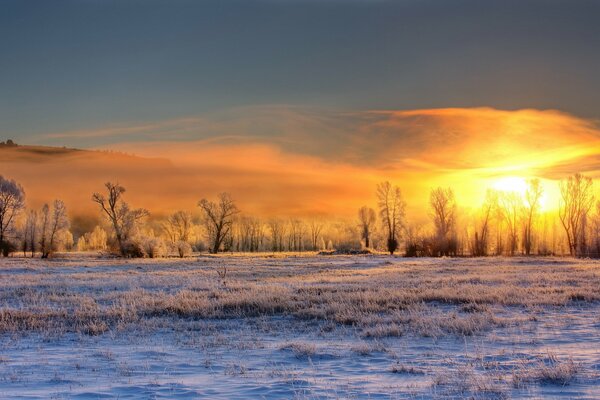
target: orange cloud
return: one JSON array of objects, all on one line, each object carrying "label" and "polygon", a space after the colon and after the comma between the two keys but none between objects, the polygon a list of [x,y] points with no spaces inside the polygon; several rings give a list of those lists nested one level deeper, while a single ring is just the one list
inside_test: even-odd
[{"label": "orange cloud", "polygon": [[600,129],[597,123],[556,111],[523,110],[506,111],[487,108],[415,110],[407,111],[329,112],[283,107],[267,107],[236,110],[229,113],[144,124],[65,133],[65,138],[115,137],[121,141],[107,147],[136,154],[140,157],[93,151],[30,150],[1,155],[0,166],[3,174],[18,179],[26,188],[30,203],[36,206],[55,197],[64,198],[73,212],[97,212],[89,197],[108,180],[119,181],[128,188],[127,198],[135,206],[143,206],[158,214],[177,209],[194,209],[199,198],[212,196],[221,191],[231,192],[244,211],[266,216],[320,214],[353,215],[358,205],[375,203],[374,190],[376,183],[387,178],[402,187],[412,210],[425,208],[430,188],[439,185],[455,187],[459,201],[478,203],[490,181],[503,176],[539,176],[552,182],[576,171],[599,177]]}]

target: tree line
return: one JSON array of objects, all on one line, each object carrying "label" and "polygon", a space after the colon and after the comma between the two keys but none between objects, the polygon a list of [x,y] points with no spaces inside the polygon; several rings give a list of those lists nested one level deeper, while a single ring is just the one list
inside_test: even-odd
[{"label": "tree line", "polygon": [[25,191],[17,181],[0,176],[0,252],[3,256],[14,255],[49,257],[56,251],[87,250],[109,251],[127,257],[187,256],[194,251],[223,252],[288,252],[319,251],[325,253],[353,253],[381,251],[413,257],[517,255],[545,255],[600,256],[600,201],[595,201],[592,178],[577,173],[559,182],[560,199],[556,213],[542,212],[543,187],[538,179],[529,179],[525,193],[488,190],[483,202],[475,211],[458,208],[453,188],[433,188],[429,195],[427,223],[410,223],[406,213],[406,204],[399,186],[386,182],[379,183],[376,188],[377,203],[374,208],[366,205],[358,209],[356,219],[310,218],[273,218],[265,219],[243,214],[230,194],[222,193],[213,199],[201,199],[197,204],[199,212],[177,211],[165,217],[151,219],[148,209],[131,207],[125,200],[126,188],[117,183],[107,182],[103,190],[91,195],[104,222],[75,239],[69,229],[70,225],[65,204],[59,198],[37,210],[25,207]]}]

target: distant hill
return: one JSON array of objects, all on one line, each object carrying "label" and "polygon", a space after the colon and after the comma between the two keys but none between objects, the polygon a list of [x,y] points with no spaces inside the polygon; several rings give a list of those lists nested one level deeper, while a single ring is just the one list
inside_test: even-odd
[{"label": "distant hill", "polygon": [[[107,181],[121,182],[127,189],[126,198],[133,206],[150,208],[159,212],[178,205],[166,201],[165,193],[161,193],[161,185],[166,176],[177,176],[177,171],[171,162],[165,159],[140,157],[117,152],[75,149],[62,147],[36,146],[8,144],[4,141],[0,146],[0,175],[17,180],[25,188],[27,207],[38,208],[56,198],[64,200],[72,217],[77,220],[79,225],[92,224],[99,215],[96,206],[91,200],[92,192],[103,190],[103,184]],[[196,204],[190,200],[189,208]],[[85,230],[87,227],[81,225],[80,229]]]}]

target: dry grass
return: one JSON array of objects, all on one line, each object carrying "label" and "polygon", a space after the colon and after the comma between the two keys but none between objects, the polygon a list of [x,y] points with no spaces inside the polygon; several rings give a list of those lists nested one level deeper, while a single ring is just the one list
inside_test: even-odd
[{"label": "dry grass", "polygon": [[554,354],[548,354],[548,356],[527,365],[522,366],[513,372],[512,381],[514,387],[519,388],[525,387],[527,384],[536,383],[542,383],[559,385],[563,386],[568,385],[575,380],[581,368],[579,364],[575,363],[573,359],[569,358],[564,360],[558,359]]},{"label": "dry grass", "polygon": [[[0,332],[42,331],[59,333],[72,332],[94,335],[135,326],[152,327],[166,319],[183,323],[207,319],[283,316],[353,326],[359,329],[364,337],[379,338],[410,333],[424,336],[473,335],[495,327],[521,323],[519,318],[508,319],[497,316],[496,307],[519,307],[523,309],[523,319],[531,318],[526,311],[542,306],[562,306],[578,302],[600,302],[600,264],[589,261],[562,259],[529,259],[413,260],[388,258],[383,256],[258,258],[221,256],[170,260],[121,260],[82,258],[48,261],[12,259],[0,259]],[[227,281],[224,285],[216,272],[227,265]]]},{"label": "dry grass", "polygon": [[315,345],[311,343],[301,342],[292,342],[281,346],[280,350],[291,350],[296,357],[301,359],[306,358],[312,357],[316,354],[317,350]]}]

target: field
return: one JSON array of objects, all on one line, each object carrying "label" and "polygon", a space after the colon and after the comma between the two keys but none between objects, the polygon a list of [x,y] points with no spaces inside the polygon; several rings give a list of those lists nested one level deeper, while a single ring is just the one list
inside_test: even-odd
[{"label": "field", "polygon": [[214,257],[202,255],[184,259],[130,260],[103,258],[89,254],[74,254],[51,260],[12,258],[0,259],[0,396],[11,398],[199,398],[222,399],[273,398],[363,398],[380,399],[463,398],[570,398],[600,399],[600,265],[599,261],[553,258],[408,259],[383,256],[252,255]]}]

